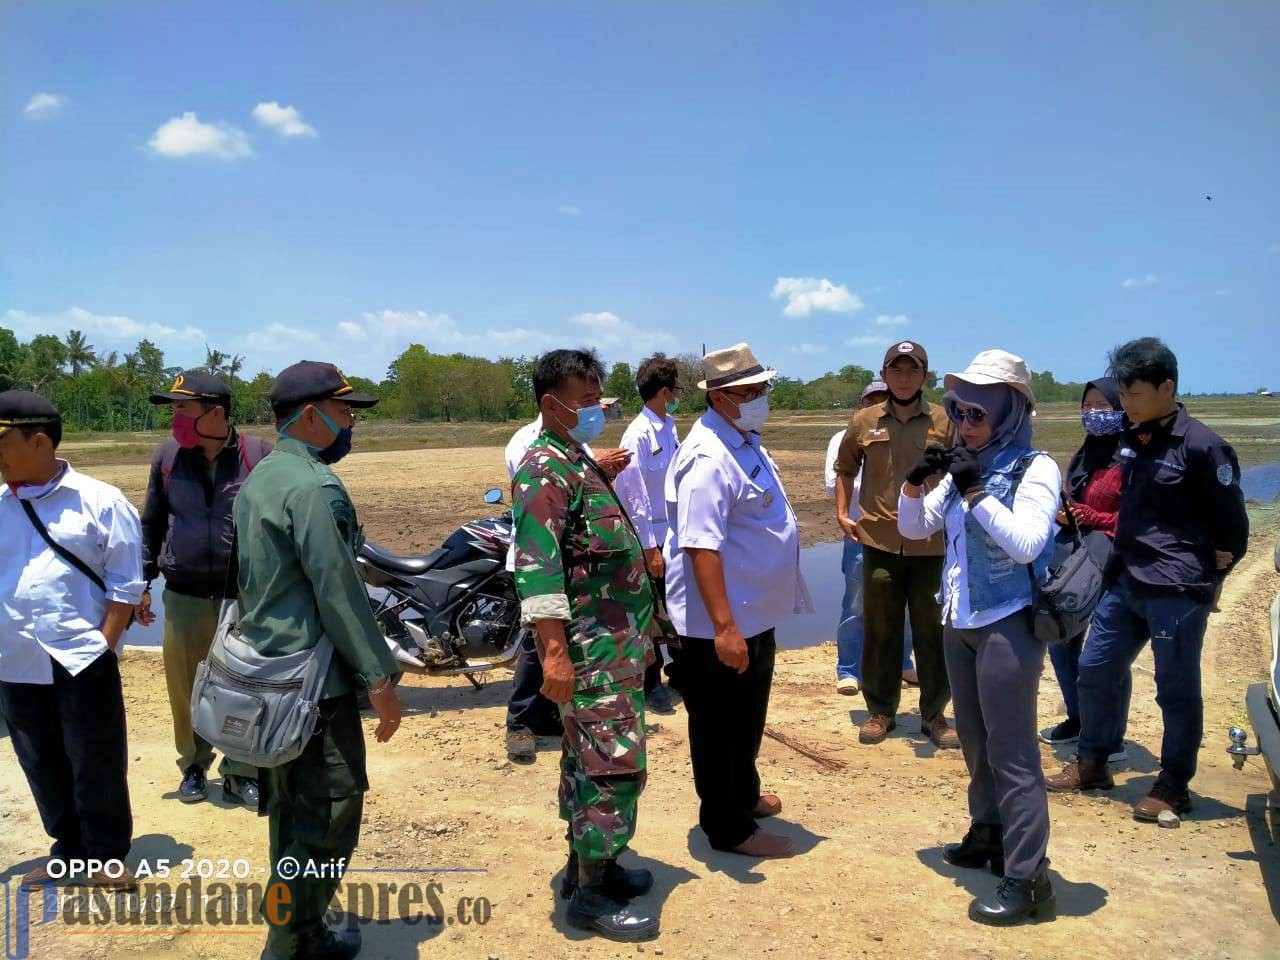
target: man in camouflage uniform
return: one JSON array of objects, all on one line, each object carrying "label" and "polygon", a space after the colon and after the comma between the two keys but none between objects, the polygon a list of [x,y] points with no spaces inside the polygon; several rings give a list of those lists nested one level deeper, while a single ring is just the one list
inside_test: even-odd
[{"label": "man in camouflage uniform", "polygon": [[631,901],[652,887],[650,871],[623,869],[616,861],[635,833],[638,801],[646,779],[643,674],[654,653],[646,633],[653,619],[653,597],[639,541],[600,467],[582,449],[597,436],[604,424],[600,403],[603,370],[594,352],[557,350],[540,357],[532,377],[544,428],[520,464],[513,481],[515,577],[524,623],[534,625],[544,674],[543,695],[560,705],[564,731],[559,798],[562,818],[569,823],[570,853],[560,892],[569,898],[568,925],[624,942],[656,937],[659,921]]}]

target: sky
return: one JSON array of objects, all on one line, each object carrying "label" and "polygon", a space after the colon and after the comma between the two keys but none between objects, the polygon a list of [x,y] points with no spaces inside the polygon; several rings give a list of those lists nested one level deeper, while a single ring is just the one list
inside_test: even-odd
[{"label": "sky", "polygon": [[409,343],[494,357],[591,344],[610,362],[749,342],[761,361],[807,379],[852,362],[877,369],[887,345],[908,337],[924,344],[937,371],[959,370],[980,350],[1000,346],[1064,381],[1101,375],[1109,348],[1133,336],[1161,335],[1179,355],[1184,392],[1280,388],[1280,57],[1280,4],[1265,2],[1040,3],[594,2],[155,2],[151,0],[0,0],[0,322],[23,338],[77,327],[97,349],[126,351],[146,335],[177,365],[202,361],[205,345],[245,355],[249,372],[319,358],[375,380]]}]

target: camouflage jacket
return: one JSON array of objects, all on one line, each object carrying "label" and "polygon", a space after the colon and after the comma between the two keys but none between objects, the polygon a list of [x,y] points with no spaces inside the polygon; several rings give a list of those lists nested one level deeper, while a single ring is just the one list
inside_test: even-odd
[{"label": "camouflage jacket", "polygon": [[617,500],[595,466],[581,449],[544,430],[527,452],[513,479],[515,581],[525,624],[542,619],[565,619],[569,654],[575,670],[575,687],[583,691],[640,675],[653,654],[648,635],[654,613],[652,589],[644,565],[642,549]]}]

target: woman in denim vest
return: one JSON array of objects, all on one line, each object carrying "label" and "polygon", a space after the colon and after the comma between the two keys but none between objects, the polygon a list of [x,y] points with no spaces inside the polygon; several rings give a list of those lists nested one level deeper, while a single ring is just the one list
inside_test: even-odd
[{"label": "woman in denim vest", "polygon": [[[950,450],[931,446],[908,475],[899,499],[899,529],[904,536],[919,540],[944,529],[946,548],[941,598],[946,665],[952,688],[957,730],[970,774],[969,803],[972,825],[962,842],[945,847],[944,859],[958,866],[990,869],[1003,878],[992,897],[973,901],[969,914],[977,922],[1005,925],[1028,917],[1051,919],[1055,912],[1054,894],[1047,874],[1048,808],[1036,731],[1037,688],[1046,650],[1030,629],[1033,586],[1044,580],[1052,553],[1062,475],[1051,456],[1031,449],[1033,396],[1029,369],[1022,359],[999,349],[981,352],[963,373],[946,375],[944,407],[957,426],[961,444]],[[939,483],[925,491],[927,480],[944,471]]]}]

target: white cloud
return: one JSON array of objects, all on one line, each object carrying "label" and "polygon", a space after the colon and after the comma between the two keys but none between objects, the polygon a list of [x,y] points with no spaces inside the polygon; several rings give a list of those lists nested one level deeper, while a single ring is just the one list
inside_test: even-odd
[{"label": "white cloud", "polygon": [[283,352],[297,353],[299,343],[316,341],[316,332],[288,326],[278,322],[269,324],[265,329],[256,329],[239,341],[246,349],[259,353],[273,354]]},{"label": "white cloud", "polygon": [[861,348],[884,347],[895,342],[894,338],[881,334],[869,333],[848,338],[844,342],[845,346],[856,348]]},{"label": "white cloud", "polygon": [[1227,288],[1218,288],[1215,292],[1217,296],[1224,297],[1230,295],[1230,290]]},{"label": "white cloud", "polygon": [[205,154],[224,159],[232,159],[252,155],[252,150],[245,134],[237,128],[226,124],[200,122],[195,112],[186,112],[181,116],[168,120],[157,129],[148,143],[151,149],[158,154],[171,157],[183,157]]},{"label": "white cloud", "polygon": [[356,323],[343,321],[337,324],[338,330],[347,336],[358,337],[364,335],[364,328]]},{"label": "white cloud", "polygon": [[910,322],[908,317],[903,314],[891,315],[881,314],[874,318],[873,322],[876,326],[883,327],[888,327],[905,326]]},{"label": "white cloud", "polygon": [[786,348],[787,352],[804,355],[812,355],[825,354],[830,352],[830,346],[826,346],[804,342],[797,344],[791,345]]},{"label": "white cloud", "polygon": [[642,356],[656,350],[674,348],[675,338],[665,331],[643,328],[608,311],[581,314],[570,319],[572,323],[588,331],[588,345],[599,348],[608,355]]},{"label": "white cloud", "polygon": [[420,343],[433,352],[443,353],[459,352],[489,357],[535,352],[550,348],[556,340],[544,332],[521,328],[477,330],[473,332],[464,328],[448,314],[432,314],[422,310],[410,311],[383,310],[364,313],[359,323],[345,321],[338,324],[337,329],[342,336],[359,344],[350,348],[357,352],[363,348],[371,354],[370,365],[382,368],[412,343]]},{"label": "white cloud", "polygon": [[73,305],[73,307],[55,314],[31,314],[21,310],[9,309],[0,318],[0,325],[10,328],[23,340],[41,334],[52,334],[63,338],[70,329],[80,330],[99,352],[119,347],[132,349],[140,339],[149,339],[161,346],[170,345],[191,345],[203,343],[207,336],[201,329],[189,325],[181,328],[153,322],[147,323],[122,315],[100,315]]},{"label": "white cloud", "polygon": [[306,136],[313,137],[318,136],[315,128],[302,121],[299,111],[294,106],[282,106],[274,101],[258,103],[252,111],[253,118],[261,125],[276,130],[281,136],[288,137]]},{"label": "white cloud", "polygon": [[1280,255],[1280,242],[1273,242],[1268,249],[1269,253],[1273,254]]},{"label": "white cloud", "polygon": [[60,95],[46,92],[38,92],[33,95],[24,108],[23,113],[33,117],[42,117],[53,113],[61,109],[66,104],[66,98]]},{"label": "white cloud", "polygon": [[558,213],[565,216],[577,217],[582,215],[582,211],[579,207],[571,205],[562,205],[558,207]]},{"label": "white cloud", "polygon": [[825,311],[841,313],[853,313],[863,308],[864,304],[858,296],[852,293],[842,284],[837,285],[824,278],[778,277],[770,295],[773,300],[787,299],[787,304],[782,312],[789,317],[800,317],[809,315],[812,311]]},{"label": "white cloud", "polygon": [[1143,276],[1131,276],[1125,279],[1122,285],[1125,289],[1130,289],[1156,285],[1159,281],[1159,276],[1150,273]]}]

